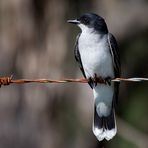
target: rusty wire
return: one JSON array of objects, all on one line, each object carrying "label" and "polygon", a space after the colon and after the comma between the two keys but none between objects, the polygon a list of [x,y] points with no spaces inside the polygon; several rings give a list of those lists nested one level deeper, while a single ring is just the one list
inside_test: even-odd
[{"label": "rusty wire", "polygon": [[[0,86],[10,85],[11,84],[18,84],[33,83],[67,83],[71,82],[76,83],[87,83],[88,81],[87,79],[83,78],[75,79],[71,79],[67,78],[58,80],[52,79],[13,79],[13,77],[11,76],[9,77],[0,77]],[[116,79],[112,79],[112,81],[117,82],[124,81],[129,82],[133,82],[148,81],[148,78],[114,78]],[[102,79],[97,78],[97,83],[105,83],[105,81],[102,81]]]}]

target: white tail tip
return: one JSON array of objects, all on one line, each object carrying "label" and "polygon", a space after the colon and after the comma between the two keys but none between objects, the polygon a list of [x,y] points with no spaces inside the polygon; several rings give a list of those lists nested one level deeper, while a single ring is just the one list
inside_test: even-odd
[{"label": "white tail tip", "polygon": [[109,130],[101,128],[102,129],[94,128],[93,127],[93,132],[96,137],[99,141],[102,141],[104,139],[108,140],[108,141],[112,139],[116,134],[117,133],[117,129],[116,128]]}]

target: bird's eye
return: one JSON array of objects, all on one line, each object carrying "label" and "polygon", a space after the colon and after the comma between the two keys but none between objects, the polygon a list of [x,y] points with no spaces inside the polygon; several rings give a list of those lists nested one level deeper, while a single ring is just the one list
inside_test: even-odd
[{"label": "bird's eye", "polygon": [[88,25],[90,21],[89,18],[85,17],[82,19],[82,23],[86,25]]}]

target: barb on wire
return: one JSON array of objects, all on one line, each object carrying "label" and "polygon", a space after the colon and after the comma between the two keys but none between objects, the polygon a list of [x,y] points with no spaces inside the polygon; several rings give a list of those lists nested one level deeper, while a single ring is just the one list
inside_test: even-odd
[{"label": "barb on wire", "polygon": [[[84,78],[74,79],[69,79],[67,78],[59,80],[47,79],[13,79],[13,77],[11,76],[9,77],[0,77],[0,86],[4,85],[17,84],[33,83],[66,83],[70,82],[79,83],[87,83],[88,81],[88,80]],[[148,78],[114,78],[116,79],[112,79],[112,81],[117,82],[125,81],[126,82],[133,82],[148,81]],[[97,78],[97,83],[106,83],[105,81],[99,78]]]}]

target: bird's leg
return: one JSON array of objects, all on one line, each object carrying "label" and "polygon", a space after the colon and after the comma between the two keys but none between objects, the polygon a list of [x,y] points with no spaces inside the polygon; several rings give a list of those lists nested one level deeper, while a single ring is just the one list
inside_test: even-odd
[{"label": "bird's leg", "polygon": [[98,77],[97,79],[97,74],[95,72],[93,80],[96,87],[97,85],[98,81],[97,83]]},{"label": "bird's leg", "polygon": [[96,86],[98,82],[106,84],[110,86],[111,84],[111,79],[112,81],[111,77],[108,77],[104,78],[100,76],[97,76],[96,72],[93,79],[93,81],[95,85]]},{"label": "bird's leg", "polygon": [[112,81],[111,77],[106,77],[104,80],[106,81],[104,82],[110,86],[111,84],[111,79]]},{"label": "bird's leg", "polygon": [[98,75],[95,73],[93,78],[91,77],[88,78],[88,83],[91,87],[92,88],[95,86],[97,86],[97,83],[102,83],[106,84],[110,86],[111,84],[111,77],[108,77],[104,78],[100,76],[96,76]]},{"label": "bird's leg", "polygon": [[97,76],[97,74],[95,72],[94,78],[93,78],[95,86],[96,86],[98,82],[103,83],[105,83],[105,81],[101,76]]}]

